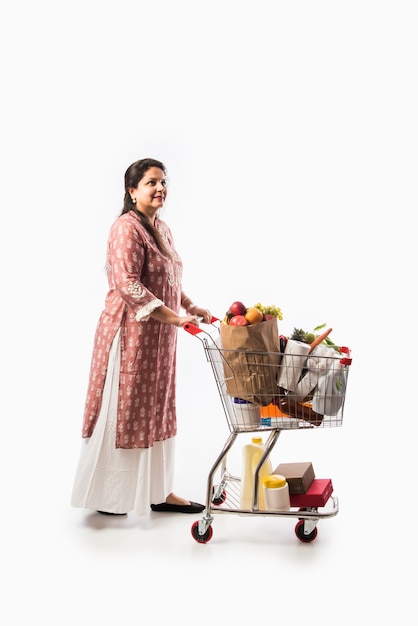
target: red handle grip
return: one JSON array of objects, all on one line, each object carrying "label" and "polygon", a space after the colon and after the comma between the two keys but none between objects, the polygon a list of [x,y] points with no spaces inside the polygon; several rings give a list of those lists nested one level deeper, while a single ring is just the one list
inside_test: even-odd
[{"label": "red handle grip", "polygon": [[[199,327],[194,325],[194,324],[187,323],[183,325],[183,329],[190,333],[191,335],[195,335],[201,332],[205,332]],[[213,316],[211,318],[211,324],[215,322],[219,321],[219,319]]]},{"label": "red handle grip", "polygon": [[352,361],[351,357],[351,353],[348,347],[340,347],[340,353],[344,354],[348,355],[347,356],[341,359],[340,362],[343,365],[351,365]]}]

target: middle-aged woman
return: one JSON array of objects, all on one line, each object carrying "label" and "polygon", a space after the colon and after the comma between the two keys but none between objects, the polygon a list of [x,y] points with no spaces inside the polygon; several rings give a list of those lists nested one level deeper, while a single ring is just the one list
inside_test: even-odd
[{"label": "middle-aged woman", "polygon": [[212,321],[210,312],[193,304],[182,288],[182,261],[175,248],[171,231],[159,215],[167,196],[166,168],[162,162],[148,158],[134,162],[126,171],[123,209],[111,227],[107,247],[107,275],[109,288],[96,330],[82,430],[82,447],[75,478],[71,500],[71,506],[90,509],[109,515],[126,515],[129,511],[144,516],[148,511],[194,513],[204,510],[204,505],[187,500],[173,493],[175,444],[177,429],[176,402],[176,356],[178,328],[187,323],[198,325],[201,317],[204,323]]}]

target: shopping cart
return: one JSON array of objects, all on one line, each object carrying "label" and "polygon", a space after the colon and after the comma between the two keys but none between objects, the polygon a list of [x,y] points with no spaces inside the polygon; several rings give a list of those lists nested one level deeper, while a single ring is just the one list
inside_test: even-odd
[{"label": "shopping cart", "polygon": [[[297,518],[295,533],[301,542],[311,542],[317,537],[317,524],[320,519],[335,517],[339,509],[338,497],[333,493],[332,479],[316,479],[304,495],[290,495],[290,510],[273,511],[260,507],[260,472],[275,446],[282,431],[291,430],[317,429],[342,425],[348,375],[351,358],[348,348],[341,347],[331,351],[308,354],[302,357],[296,352],[270,353],[241,350],[237,351],[222,348],[219,332],[219,319],[213,317],[208,331],[188,323],[183,328],[201,341],[207,360],[211,366],[230,433],[208,474],[204,517],[192,524],[191,534],[198,543],[208,543],[213,535],[212,523],[215,514],[259,515]],[[243,509],[241,495],[241,477],[229,472],[227,465],[228,455],[242,433],[265,433],[267,437],[263,452],[254,471],[254,483],[252,487],[252,505]],[[257,402],[250,402],[247,398],[257,398]],[[264,389],[269,389],[264,396]]]}]

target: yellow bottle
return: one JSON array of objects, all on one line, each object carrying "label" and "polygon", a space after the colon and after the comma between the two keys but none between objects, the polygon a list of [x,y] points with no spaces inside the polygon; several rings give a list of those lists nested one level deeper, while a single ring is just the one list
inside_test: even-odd
[{"label": "yellow bottle", "polygon": [[[252,510],[255,484],[255,471],[265,449],[262,438],[260,437],[253,437],[251,443],[243,446],[242,470],[241,481],[240,504],[240,508],[246,510]],[[258,510],[266,510],[263,486],[265,477],[273,473],[271,461],[268,457],[261,467],[258,476]]]}]

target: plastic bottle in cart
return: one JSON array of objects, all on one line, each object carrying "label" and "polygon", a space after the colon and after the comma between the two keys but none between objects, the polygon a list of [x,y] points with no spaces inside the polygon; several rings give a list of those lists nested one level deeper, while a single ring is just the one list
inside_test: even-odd
[{"label": "plastic bottle in cart", "polygon": [[[255,482],[255,472],[258,464],[264,452],[265,448],[263,441],[261,437],[253,437],[252,442],[243,446],[242,463],[241,489],[240,498],[240,508],[246,510],[251,510],[253,505],[254,490]],[[263,486],[265,476],[271,475],[273,471],[271,462],[268,457],[261,467],[258,476],[258,510],[266,510]]]},{"label": "plastic bottle in cart", "polygon": [[260,424],[261,419],[260,416],[260,409],[258,405],[252,403],[234,396],[233,403],[233,418],[232,420],[236,426],[238,426],[240,430],[255,430]]},{"label": "plastic bottle in cart", "polygon": [[285,477],[278,474],[273,474],[265,477],[263,485],[266,510],[277,511],[290,510],[290,502],[289,487]]}]

